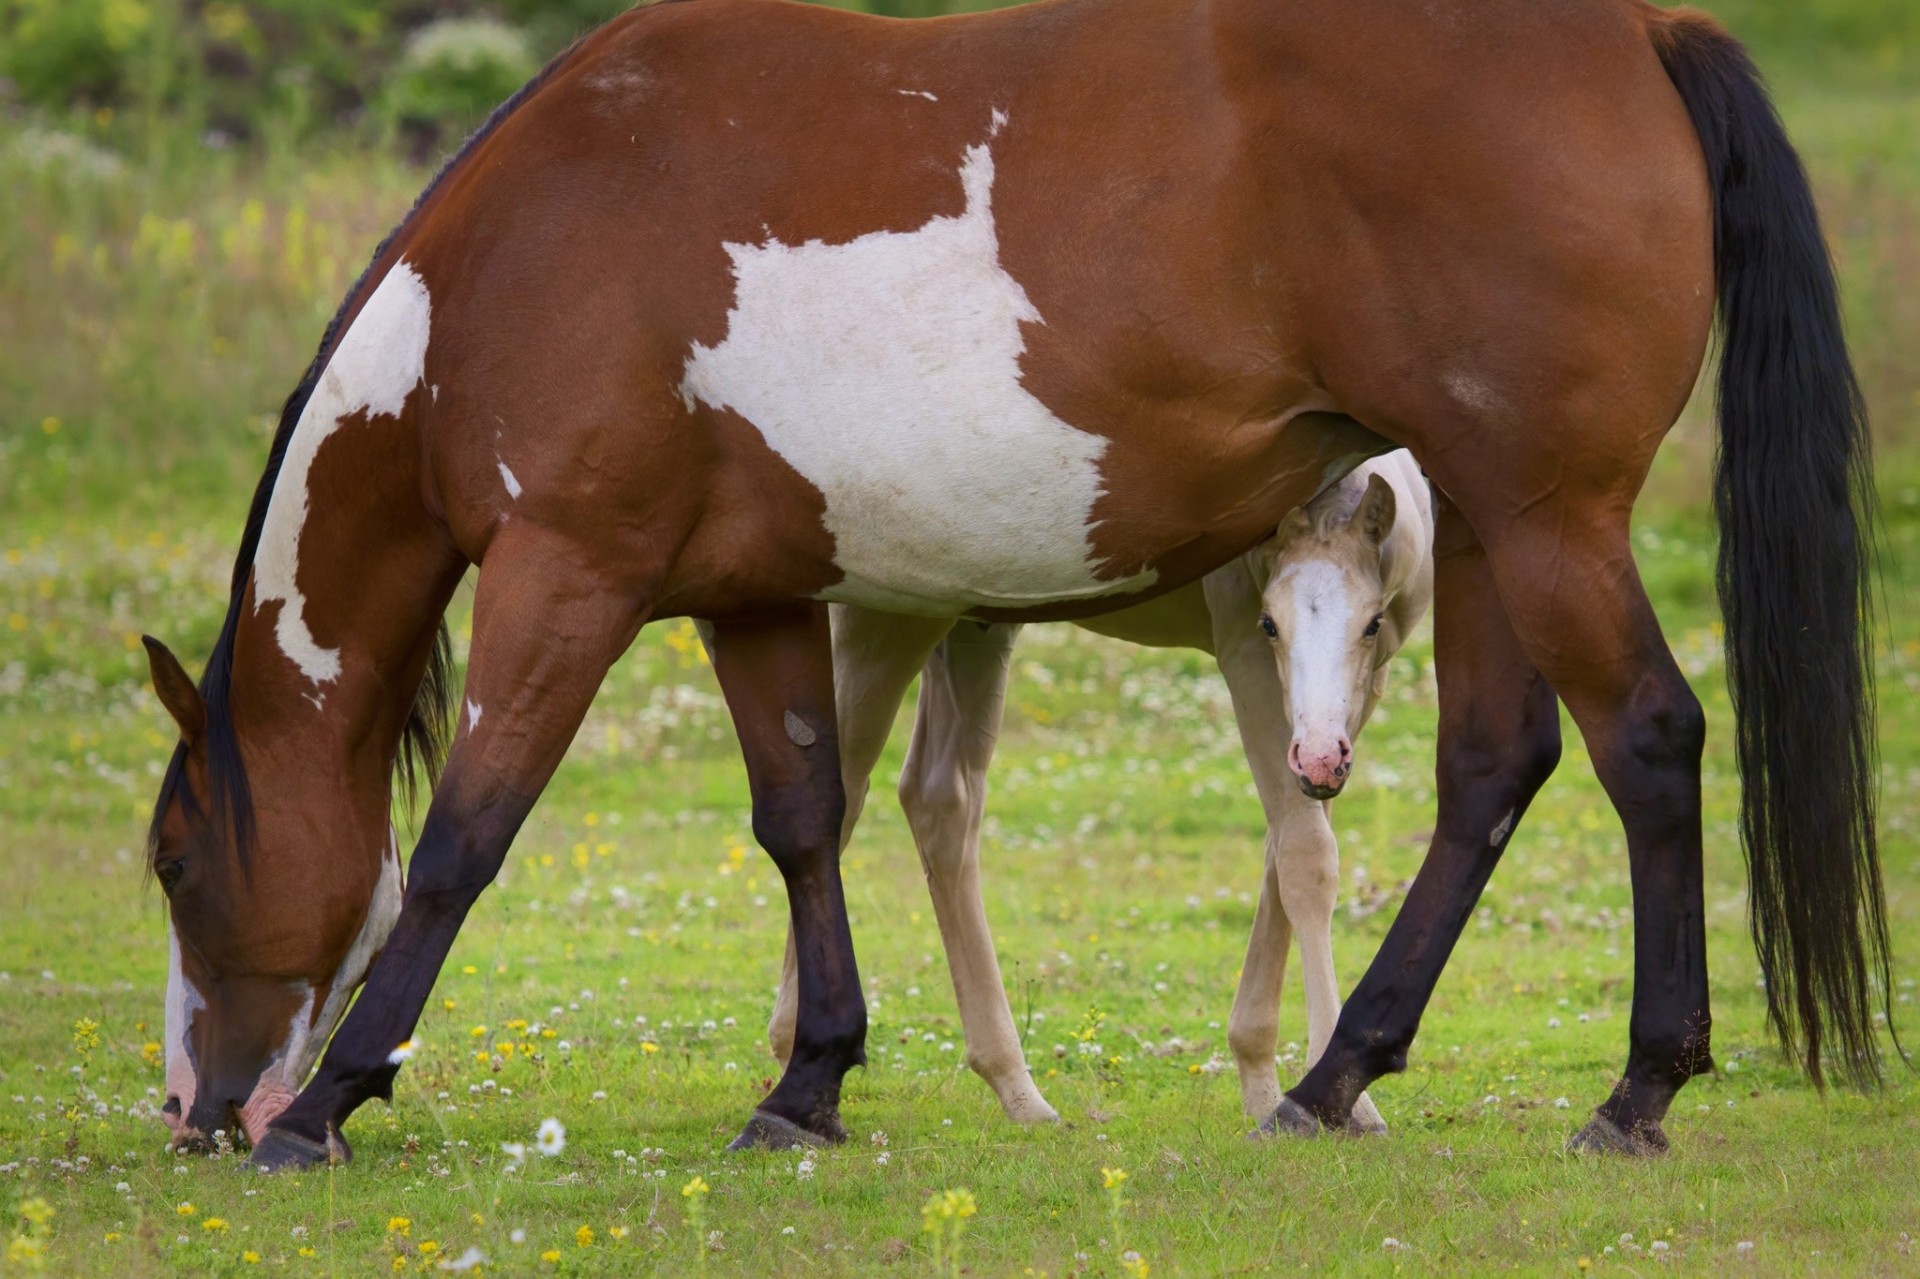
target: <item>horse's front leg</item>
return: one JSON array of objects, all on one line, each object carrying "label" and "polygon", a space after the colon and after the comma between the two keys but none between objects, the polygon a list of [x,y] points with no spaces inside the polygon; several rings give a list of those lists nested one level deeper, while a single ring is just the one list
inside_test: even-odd
[{"label": "horse's front leg", "polygon": [[807,603],[712,621],[712,658],[743,750],[752,796],[754,834],[784,877],[798,992],[791,1052],[780,1080],[730,1148],[788,1148],[846,1138],[837,1109],[845,1071],[865,1061],[866,1005],[856,966],[839,869],[839,848],[845,804],[838,739],[828,610],[825,604]]},{"label": "horse's front leg", "polygon": [[252,1164],[267,1170],[305,1166],[350,1153],[339,1131],[353,1111],[371,1097],[389,1098],[401,1058],[394,1051],[408,1040],[470,906],[496,875],[521,824],[563,756],[609,667],[628,646],[645,619],[647,591],[633,582],[595,575],[574,545],[531,530],[497,540],[480,575],[475,600],[473,641],[458,732],[414,852],[398,922],[315,1074],[254,1150]]}]

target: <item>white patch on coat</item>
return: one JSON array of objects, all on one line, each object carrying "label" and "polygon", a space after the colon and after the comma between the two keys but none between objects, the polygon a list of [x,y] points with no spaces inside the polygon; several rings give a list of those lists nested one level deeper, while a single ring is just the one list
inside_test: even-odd
[{"label": "white patch on coat", "polygon": [[939,100],[935,94],[922,90],[902,88],[895,91],[900,95],[920,97],[930,102],[938,102]]},{"label": "white patch on coat", "polygon": [[1515,819],[1515,810],[1510,810],[1493,829],[1489,836],[1489,846],[1497,848],[1510,833]]},{"label": "white patch on coat", "polygon": [[168,972],[165,997],[164,1030],[165,1081],[167,1097],[179,1100],[179,1120],[169,1117],[169,1124],[177,1128],[182,1125],[191,1110],[196,1091],[194,1066],[187,1039],[194,1014],[205,1005],[204,998],[183,972],[178,939],[169,921],[168,930]]},{"label": "white patch on coat", "polygon": [[383,854],[381,872],[364,923],[333,977],[325,1001],[316,1018],[312,1008],[314,988],[308,985],[305,1005],[292,1019],[290,1036],[281,1055],[262,1076],[261,1089],[277,1085],[298,1094],[355,992],[397,922],[404,896],[396,836],[390,830],[390,844]]},{"label": "white patch on coat", "polygon": [[517,500],[524,490],[517,478],[504,461],[498,461],[497,464],[499,473],[510,498]]},{"label": "white patch on coat", "polygon": [[430,324],[430,301],[425,282],[403,259],[389,271],[340,340],[315,386],[290,437],[269,505],[253,567],[256,612],[271,600],[282,603],[275,629],[279,646],[311,682],[326,683],[340,674],[340,650],[320,646],[310,630],[304,611],[306,602],[297,582],[301,534],[309,511],[309,475],[318,450],[346,418],[364,410],[369,418],[397,416],[423,375]]},{"label": "white patch on coat", "polygon": [[[1061,421],[1022,385],[1023,325],[1044,322],[1022,287],[1000,264],[992,203],[995,159],[984,142],[968,148],[958,175],[967,200],[960,215],[935,217],[915,231],[878,231],[841,244],[727,243],[737,289],[726,336],[718,346],[694,345],[684,370],[682,398],[738,413],[757,428],[771,448],[821,491],[843,581],[823,594],[832,600],[906,612],[949,613],[977,606],[1015,606],[1140,590],[1156,580],[1154,571],[1103,581],[1090,536],[1107,440]],[[993,132],[1006,121],[996,110]]]},{"label": "white patch on coat", "polygon": [[468,716],[468,730],[470,734],[477,729],[483,713],[483,706],[471,700],[467,700],[465,704]]},{"label": "white patch on coat", "polygon": [[1500,406],[1500,398],[1491,386],[1484,381],[1470,374],[1459,371],[1451,371],[1442,376],[1442,384],[1451,396],[1463,406],[1482,414],[1491,413]]},{"label": "white patch on coat", "polygon": [[1352,604],[1348,596],[1346,574],[1336,565],[1320,559],[1287,565],[1276,579],[1292,583],[1293,618],[1286,656],[1288,670],[1287,689],[1294,722],[1294,739],[1304,741],[1315,731],[1337,739],[1346,734],[1353,681],[1347,677],[1352,658]]}]

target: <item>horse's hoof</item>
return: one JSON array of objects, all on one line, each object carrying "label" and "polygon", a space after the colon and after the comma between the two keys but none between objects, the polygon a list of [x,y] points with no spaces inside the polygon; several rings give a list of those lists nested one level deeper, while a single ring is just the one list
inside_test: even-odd
[{"label": "horse's hoof", "polygon": [[778,1115],[757,1109],[742,1131],[726,1148],[731,1152],[754,1150],[789,1150],[829,1145],[830,1138],[813,1132]]},{"label": "horse's hoof", "polygon": [[249,1166],[264,1173],[299,1171],[331,1162],[345,1163],[351,1159],[351,1151],[343,1139],[331,1134],[328,1143],[317,1142],[286,1130],[270,1127],[264,1138],[253,1148],[248,1162]]},{"label": "horse's hoof", "polygon": [[1653,1121],[1643,1121],[1635,1125],[1631,1131],[1624,1130],[1602,1115],[1595,1114],[1588,1123],[1568,1140],[1566,1148],[1570,1154],[1614,1154],[1640,1158],[1658,1157],[1668,1152],[1668,1142],[1660,1126]]},{"label": "horse's hoof", "polygon": [[1322,1131],[1322,1124],[1313,1114],[1289,1097],[1284,1095],[1277,1107],[1259,1126],[1259,1135],[1266,1136],[1290,1135],[1300,1137],[1318,1137]]}]

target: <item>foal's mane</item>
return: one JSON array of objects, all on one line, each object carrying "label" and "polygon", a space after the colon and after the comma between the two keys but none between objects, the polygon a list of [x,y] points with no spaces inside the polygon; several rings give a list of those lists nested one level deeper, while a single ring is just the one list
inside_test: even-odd
[{"label": "foal's mane", "polygon": [[[494,110],[441,167],[399,223],[385,237],[327,325],[314,358],[284,404],[263,472],[253,496],[233,569],[228,610],[199,685],[206,710],[204,736],[211,817],[234,842],[243,872],[247,868],[254,829],[250,787],[233,726],[230,703],[233,648],[246,590],[270,501],[292,434],[331,355],[347,315],[385,254],[443,183],[494,131],[580,49],[584,36],[565,49]],[[411,807],[421,782],[432,788],[445,757],[455,696],[449,630],[442,619],[391,767]],[[149,827],[147,854],[149,871],[157,854],[160,822],[176,794],[192,816],[200,816],[200,805],[184,778],[187,748],[182,740],[170,759]]]}]

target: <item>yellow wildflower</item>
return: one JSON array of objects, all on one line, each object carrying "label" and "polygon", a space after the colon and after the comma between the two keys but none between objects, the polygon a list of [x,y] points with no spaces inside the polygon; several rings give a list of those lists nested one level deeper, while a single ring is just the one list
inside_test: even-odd
[{"label": "yellow wildflower", "polygon": [[623,1240],[627,1237],[629,1232],[627,1228],[621,1225],[614,1225],[608,1228],[608,1233],[610,1237],[616,1240]]},{"label": "yellow wildflower", "polygon": [[43,1198],[37,1196],[26,1200],[20,1205],[20,1214],[35,1226],[45,1225],[55,1214],[55,1209]]},{"label": "yellow wildflower", "polygon": [[386,1228],[388,1233],[404,1237],[410,1235],[412,1222],[409,1218],[402,1216],[394,1216],[389,1219]]},{"label": "yellow wildflower", "polygon": [[594,1232],[589,1224],[581,1224],[575,1232],[576,1246],[583,1248],[591,1246],[594,1240]]},{"label": "yellow wildflower", "polygon": [[215,1216],[206,1218],[201,1224],[203,1231],[222,1233],[226,1232],[229,1227],[225,1219]]},{"label": "yellow wildflower", "polygon": [[430,1256],[438,1251],[439,1246],[436,1240],[427,1239],[419,1242],[416,1249],[423,1257]]},{"label": "yellow wildflower", "polygon": [[1129,1176],[1124,1169],[1102,1167],[1103,1187],[1110,1190],[1116,1188]]},{"label": "yellow wildflower", "polygon": [[260,1262],[261,1256],[257,1251],[249,1250],[245,1250],[241,1255],[241,1259],[245,1264],[256,1265]]},{"label": "yellow wildflower", "polygon": [[184,1217],[192,1217],[196,1215],[197,1210],[191,1202],[185,1202],[177,1206],[176,1211],[177,1215]]},{"label": "yellow wildflower", "polygon": [[541,1260],[550,1264],[555,1264],[561,1259],[561,1253],[556,1249],[548,1249],[541,1254]]},{"label": "yellow wildflower", "polygon": [[696,1175],[684,1185],[681,1192],[684,1197],[704,1196],[709,1193],[711,1188],[701,1175]]}]

